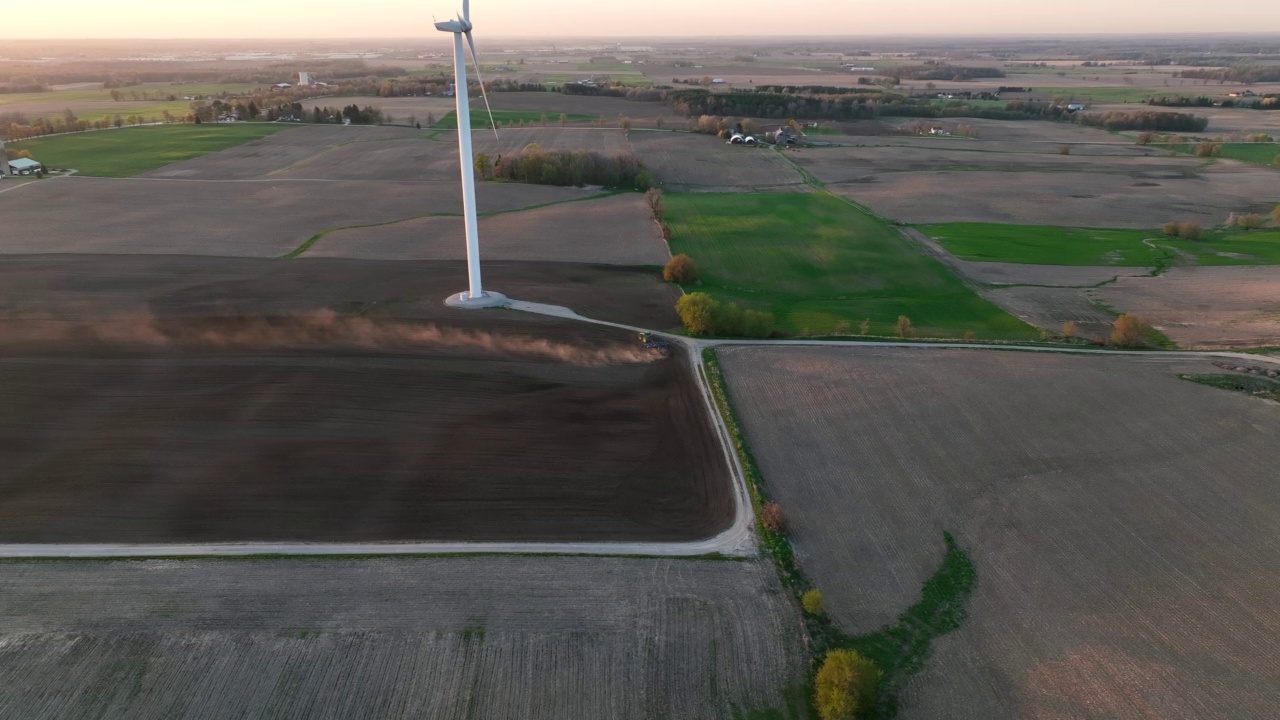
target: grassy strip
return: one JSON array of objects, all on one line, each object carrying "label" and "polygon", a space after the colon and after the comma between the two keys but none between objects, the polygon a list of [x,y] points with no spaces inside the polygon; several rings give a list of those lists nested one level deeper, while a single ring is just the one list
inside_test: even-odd
[{"label": "grassy strip", "polygon": [[227,555],[154,555],[91,557],[56,556],[48,557],[0,557],[0,565],[20,564],[71,563],[101,563],[162,561],[278,561],[282,560],[305,561],[363,560],[397,560],[495,558],[506,557],[539,558],[648,559],[712,562],[743,562],[747,559],[714,553],[692,556],[676,556],[614,553],[602,554],[559,552],[542,553],[524,552],[477,552],[453,553],[373,553],[351,554],[318,554],[310,555],[278,553]]},{"label": "grassy strip", "polygon": [[[949,533],[943,533],[946,550],[940,567],[924,584],[920,600],[901,614],[895,623],[868,634],[853,636],[844,633],[831,617],[805,615],[811,658],[811,672],[815,673],[826,653],[833,649],[854,649],[874,662],[884,673],[876,702],[859,715],[864,720],[887,720],[897,715],[899,695],[909,678],[923,668],[932,639],[958,629],[966,616],[966,601],[976,584],[976,571],[971,561]],[[792,591],[798,602],[805,591],[813,587],[800,568],[788,539],[783,533],[772,530],[759,522],[761,505],[768,499],[761,472],[748,444],[729,396],[722,369],[714,349],[703,350],[705,376],[744,470],[757,520],[756,529],[762,545],[774,562],[783,585]],[[812,676],[808,693],[812,699]]]},{"label": "grassy strip", "polygon": [[[1218,157],[1236,160],[1257,165],[1277,167],[1278,163],[1276,159],[1280,157],[1280,143],[1213,143],[1220,148]],[[1196,154],[1198,144],[1182,144],[1178,145],[1162,144],[1153,144],[1152,147],[1160,147],[1176,151],[1183,154]]]},{"label": "grassy strip", "polygon": [[[891,718],[897,715],[899,695],[911,676],[923,669],[933,639],[958,629],[967,615],[966,601],[976,584],[976,571],[971,561],[949,533],[944,533],[946,550],[941,566],[924,584],[920,601],[901,614],[896,623],[871,633],[854,637],[845,636],[836,628],[832,628],[828,636],[834,647],[853,649],[874,662],[884,673],[876,704],[865,715],[870,718]],[[832,622],[824,616],[819,621]]]},{"label": "grassy strip", "polygon": [[1158,230],[1086,228],[990,223],[946,223],[916,226],[919,231],[931,237],[955,256],[967,261],[1079,266],[1154,266],[1157,276],[1174,263],[1174,249],[1200,265],[1280,264],[1280,231],[1269,229],[1250,231],[1235,229],[1207,229],[1199,240],[1187,240],[1165,236]]},{"label": "grassy strip", "polygon": [[1179,378],[1216,388],[1238,392],[1254,397],[1280,402],[1280,382],[1268,378],[1238,375],[1178,374]]}]

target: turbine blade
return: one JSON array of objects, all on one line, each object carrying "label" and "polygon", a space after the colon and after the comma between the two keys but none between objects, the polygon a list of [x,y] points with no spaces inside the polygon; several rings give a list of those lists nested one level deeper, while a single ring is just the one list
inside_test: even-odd
[{"label": "turbine blade", "polygon": [[469,22],[469,0],[463,0],[463,4],[462,17],[463,20]]},{"label": "turbine blade", "polygon": [[482,95],[494,134],[496,140],[498,137],[496,126],[489,103],[481,74],[480,64],[471,32],[469,30],[465,33],[476,69],[477,80],[480,84]]}]

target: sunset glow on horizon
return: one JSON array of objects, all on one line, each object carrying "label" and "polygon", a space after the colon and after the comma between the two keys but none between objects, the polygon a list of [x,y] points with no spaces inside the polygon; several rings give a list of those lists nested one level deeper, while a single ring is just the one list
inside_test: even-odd
[{"label": "sunset glow on horizon", "polygon": [[[885,3],[853,3],[819,0],[788,8],[761,0],[724,4],[696,4],[666,0],[629,4],[591,0],[474,0],[471,14],[479,32],[491,37],[667,37],[917,34],[1006,34],[1129,33],[1280,32],[1280,4],[1250,0],[1232,13],[1205,13],[1203,3],[1173,0],[1157,8],[1098,0],[1081,0],[1068,6],[993,0],[974,6],[939,0],[922,0],[905,9]],[[403,38],[435,36],[432,20],[455,15],[461,0],[310,0],[227,0],[206,4],[175,4],[168,0],[66,0],[55,9],[23,3],[4,13],[10,37],[26,39],[99,38]]]}]

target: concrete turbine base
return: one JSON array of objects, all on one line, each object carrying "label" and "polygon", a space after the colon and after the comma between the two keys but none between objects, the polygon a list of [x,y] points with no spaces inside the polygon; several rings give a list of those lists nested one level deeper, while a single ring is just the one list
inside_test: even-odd
[{"label": "concrete turbine base", "polygon": [[490,291],[483,292],[479,298],[472,298],[469,292],[464,291],[447,297],[444,303],[449,307],[461,309],[478,309],[500,307],[507,307],[510,303],[509,299],[503,294]]}]

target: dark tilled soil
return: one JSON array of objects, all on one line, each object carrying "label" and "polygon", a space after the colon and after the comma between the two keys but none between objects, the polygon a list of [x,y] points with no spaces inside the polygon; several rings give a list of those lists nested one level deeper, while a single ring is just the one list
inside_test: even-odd
[{"label": "dark tilled soil", "polygon": [[[273,540],[692,540],[713,534],[731,521],[732,505],[724,463],[684,356],[662,357],[640,349],[629,332],[507,311],[451,311],[439,299],[465,277],[461,263],[378,263],[343,261],[252,261],[204,257],[25,257],[0,265],[0,542],[183,542]],[[529,264],[485,268],[514,297],[531,297],[535,286],[557,288],[536,299],[576,304],[584,311],[654,319],[665,288],[640,274],[586,267]],[[583,306],[603,285],[612,288],[610,305]]]},{"label": "dark tilled soil", "polygon": [[[89,255],[54,254],[6,257],[0,264],[0,317],[87,315],[141,311],[159,316],[274,315],[311,312],[321,308],[369,317],[448,321],[451,326],[466,327],[473,319],[443,307],[443,298],[468,287],[465,261],[412,261],[300,258],[292,260],[170,255]],[[655,329],[677,328],[680,323],[673,309],[680,291],[661,281],[659,272],[616,266],[565,263],[484,261],[484,286],[517,299],[566,306],[587,317]],[[521,315],[522,328],[541,320]],[[483,314],[485,323],[493,322],[491,315]]]}]

